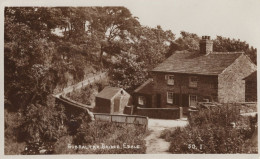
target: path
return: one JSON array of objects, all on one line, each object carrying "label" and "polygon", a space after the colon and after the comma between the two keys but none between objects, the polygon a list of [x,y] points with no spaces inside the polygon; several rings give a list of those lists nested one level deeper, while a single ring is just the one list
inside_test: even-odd
[{"label": "path", "polygon": [[184,126],[188,123],[186,118],[182,118],[184,119],[174,120],[169,120],[153,119],[149,119],[148,126],[148,130],[150,131],[150,135],[145,138],[146,144],[147,150],[146,148],[146,153],[149,154],[153,154],[157,153],[162,154],[169,153],[168,151],[170,144],[171,143],[164,140],[165,139],[160,138],[160,135],[164,129],[167,129],[175,127],[180,127]]}]

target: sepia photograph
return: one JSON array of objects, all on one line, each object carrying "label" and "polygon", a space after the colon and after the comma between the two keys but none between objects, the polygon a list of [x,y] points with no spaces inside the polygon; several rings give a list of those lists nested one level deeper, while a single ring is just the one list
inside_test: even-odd
[{"label": "sepia photograph", "polygon": [[260,46],[259,0],[196,0],[128,1],[117,1],[93,2],[88,1],[55,3],[18,3],[5,1],[1,5],[2,14],[1,19],[1,43],[3,54],[1,58],[2,83],[1,110],[3,145],[2,149],[5,157],[11,156],[44,155],[52,156],[59,155],[81,155],[84,159],[87,155],[116,154],[155,154],[173,156],[177,154],[210,154],[226,154],[256,154],[250,158],[257,158],[258,154],[257,54]]}]

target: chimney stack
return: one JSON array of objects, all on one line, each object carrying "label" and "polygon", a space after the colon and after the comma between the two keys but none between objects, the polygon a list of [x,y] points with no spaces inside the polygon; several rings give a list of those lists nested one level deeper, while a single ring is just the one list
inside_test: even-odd
[{"label": "chimney stack", "polygon": [[213,52],[213,42],[214,41],[210,40],[210,36],[202,36],[202,40],[200,42],[200,54],[206,55]]}]

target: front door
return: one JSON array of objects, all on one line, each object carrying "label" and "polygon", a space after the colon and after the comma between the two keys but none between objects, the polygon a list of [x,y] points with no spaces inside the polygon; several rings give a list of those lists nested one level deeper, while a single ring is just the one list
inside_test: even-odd
[{"label": "front door", "polygon": [[120,106],[121,102],[120,104],[121,97],[116,97],[114,100],[114,113],[118,113],[120,109]]},{"label": "front door", "polygon": [[189,106],[196,106],[197,104],[197,96],[195,95],[189,95]]}]

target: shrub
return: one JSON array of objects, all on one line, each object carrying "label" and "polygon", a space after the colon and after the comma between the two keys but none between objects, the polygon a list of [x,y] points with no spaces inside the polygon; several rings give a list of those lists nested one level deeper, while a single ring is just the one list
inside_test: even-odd
[{"label": "shrub", "polygon": [[[55,153],[66,154],[66,153],[83,154],[122,154],[145,153],[146,148],[144,139],[145,135],[145,128],[142,126],[118,123],[102,122],[95,122],[88,123],[83,123],[78,130],[77,134],[70,138],[69,136],[61,138],[58,142],[60,143],[55,145]],[[101,148],[93,149],[94,148],[86,149],[82,149],[78,148],[74,149],[68,149],[68,144],[86,146],[90,146],[97,145]],[[140,149],[131,149],[123,148],[123,143],[130,145],[140,145]],[[122,148],[120,149],[102,149],[102,144],[109,146],[118,145]]]},{"label": "shrub", "polygon": [[[169,150],[172,153],[219,153],[217,154],[226,153],[257,153],[257,149],[250,140],[252,136],[254,130],[252,125],[256,124],[256,118],[240,116],[238,111],[234,111],[234,109],[228,106],[223,106],[225,107],[220,107],[209,110],[201,110],[198,112],[191,115],[189,119],[189,125],[185,127],[166,130],[161,134],[161,137],[172,143],[171,144]],[[235,122],[235,126],[230,124],[231,122]]]}]

